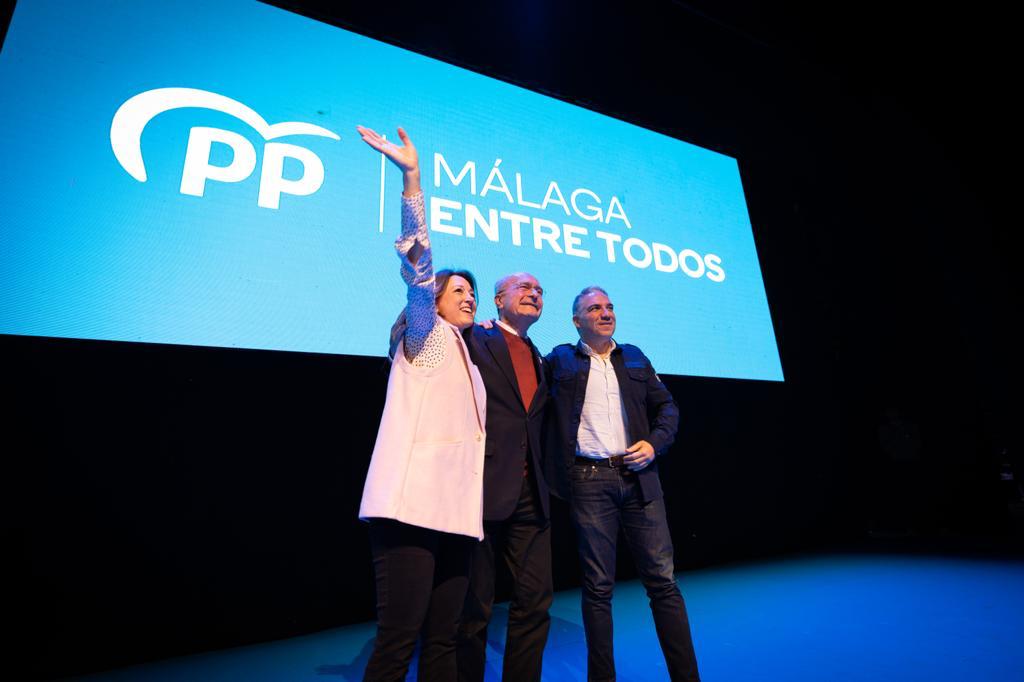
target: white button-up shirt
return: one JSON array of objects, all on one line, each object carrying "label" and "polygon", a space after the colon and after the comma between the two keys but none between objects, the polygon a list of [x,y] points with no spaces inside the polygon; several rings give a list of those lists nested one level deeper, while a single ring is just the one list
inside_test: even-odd
[{"label": "white button-up shirt", "polygon": [[591,357],[589,374],[580,424],[578,429],[576,455],[598,459],[624,454],[627,446],[626,419],[618,382],[611,360],[611,351],[616,347],[613,339],[608,354],[600,355],[581,340],[578,347]]}]

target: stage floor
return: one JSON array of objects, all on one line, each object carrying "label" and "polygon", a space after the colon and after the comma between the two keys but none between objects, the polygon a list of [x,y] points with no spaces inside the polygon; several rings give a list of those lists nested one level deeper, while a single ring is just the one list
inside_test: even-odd
[{"label": "stage floor", "polygon": [[[778,680],[783,681],[893,680],[1024,681],[1024,561],[915,556],[831,555],[680,573],[678,579],[687,603],[703,680],[710,681]],[[288,640],[167,660],[76,679],[114,681],[308,681],[360,680],[372,646],[374,626],[368,622]],[[614,601],[615,645],[619,681],[644,682],[668,678],[642,585],[634,581],[618,584]],[[557,593],[552,611],[552,626],[544,661],[544,680],[557,681],[586,680],[586,656],[578,589]],[[491,628],[487,680],[499,680],[507,605],[499,605]],[[415,663],[408,679],[415,679]]]}]

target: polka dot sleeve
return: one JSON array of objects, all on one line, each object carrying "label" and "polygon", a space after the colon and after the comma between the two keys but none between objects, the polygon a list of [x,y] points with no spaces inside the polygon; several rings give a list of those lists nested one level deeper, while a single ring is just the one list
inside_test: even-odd
[{"label": "polka dot sleeve", "polygon": [[[440,366],[446,355],[445,326],[437,315],[434,299],[434,279],[431,248],[426,227],[424,197],[421,192],[412,197],[402,197],[402,230],[394,245],[401,259],[401,275],[407,286],[406,327],[404,334],[404,352],[407,360],[416,367],[431,368]],[[408,256],[417,242],[422,250],[416,262],[411,263]]]}]

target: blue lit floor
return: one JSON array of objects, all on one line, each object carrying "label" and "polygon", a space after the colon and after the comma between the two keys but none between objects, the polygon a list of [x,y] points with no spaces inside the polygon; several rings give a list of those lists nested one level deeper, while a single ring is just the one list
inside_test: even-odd
[{"label": "blue lit floor", "polygon": [[[687,602],[703,679],[707,681],[957,680],[961,681],[1024,680],[1024,561],[935,558],[915,556],[829,556],[683,573],[678,577]],[[314,680],[321,682],[360,679],[372,645],[373,624],[360,624],[289,640],[169,660],[110,672],[84,679],[123,681],[269,681]],[[619,584],[614,601],[615,643],[619,680],[624,682],[668,679],[642,587],[636,581]],[[558,593],[552,611],[553,622],[544,662],[545,681],[585,680],[585,648],[577,590]],[[506,609],[497,608],[491,631],[487,680],[499,680]]]}]

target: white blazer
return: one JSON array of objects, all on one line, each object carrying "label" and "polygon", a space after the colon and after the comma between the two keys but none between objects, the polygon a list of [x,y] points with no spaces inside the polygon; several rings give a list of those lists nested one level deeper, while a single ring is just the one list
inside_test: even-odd
[{"label": "white blazer", "polygon": [[444,326],[447,338],[445,361],[435,368],[416,368],[406,358],[401,344],[396,351],[389,378],[386,401],[363,493],[359,514],[360,519],[386,518],[421,527],[483,539],[482,508],[486,397],[481,375],[471,360],[461,335],[456,327],[438,318]]}]

